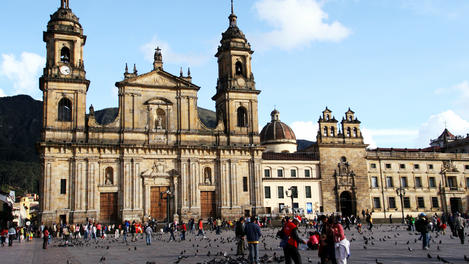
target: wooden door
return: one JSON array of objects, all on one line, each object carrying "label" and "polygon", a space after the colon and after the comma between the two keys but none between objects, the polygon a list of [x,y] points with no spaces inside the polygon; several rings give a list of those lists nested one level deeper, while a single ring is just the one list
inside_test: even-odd
[{"label": "wooden door", "polygon": [[167,205],[166,194],[161,195],[162,192],[166,192],[168,189],[168,187],[151,187],[150,198],[151,205],[150,208],[151,208],[150,213],[151,218],[153,218],[159,221],[165,221],[167,217]]},{"label": "wooden door", "polygon": [[201,216],[204,220],[205,219],[209,217],[216,217],[216,207],[215,192],[211,191],[201,191]]},{"label": "wooden door", "polygon": [[112,223],[118,223],[118,199],[117,193],[101,193],[100,196],[100,222],[107,224]]}]

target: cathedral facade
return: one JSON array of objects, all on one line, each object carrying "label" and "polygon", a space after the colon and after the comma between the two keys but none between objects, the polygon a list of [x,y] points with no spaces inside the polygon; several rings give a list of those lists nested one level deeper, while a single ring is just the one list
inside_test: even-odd
[{"label": "cathedral facade", "polygon": [[46,224],[64,222],[82,223],[90,219],[105,223],[114,223],[124,220],[146,220],[152,218],[159,220],[217,217],[233,219],[243,215],[268,215],[274,217],[296,212],[311,218],[318,214],[360,215],[365,210],[374,212],[376,218],[396,217],[404,211],[408,214],[452,212],[467,212],[469,204],[469,138],[458,138],[446,131],[426,149],[367,149],[360,127],[361,123],[349,108],[339,122],[327,106],[319,118],[316,141],[300,147],[292,129],[280,121],[280,113],[275,109],[271,114],[271,120],[259,133],[258,114],[258,98],[260,91],[256,89],[251,63],[252,49],[244,34],[237,25],[237,16],[231,11],[228,28],[223,34],[216,55],[218,62],[218,80],[214,97],[216,111],[209,122],[201,117],[201,109],[197,107],[199,86],[193,83],[190,73],[174,75],[164,70],[162,52],[158,47],[154,54],[153,70],[143,75],[126,67],[123,80],[116,83],[118,91],[118,106],[116,116],[104,123],[92,106],[86,111],[86,97],[90,82],[86,77],[83,55],[87,38],[77,17],[70,8],[68,0],[62,0],[59,8],[52,16],[43,35],[47,50],[46,63],[39,87],[43,93],[43,127],[38,149],[41,158],[40,207],[41,221]]},{"label": "cathedral facade", "polygon": [[150,218],[161,220],[180,216],[184,218],[205,218],[211,216],[233,217],[245,214],[263,214],[263,190],[261,182],[261,168],[262,150],[258,130],[258,96],[260,91],[256,89],[251,67],[252,50],[244,35],[237,25],[237,17],[233,12],[229,17],[229,27],[223,34],[216,56],[219,64],[219,74],[216,92],[212,99],[216,102],[216,124],[210,128],[199,119],[197,104],[197,93],[200,88],[191,81],[190,73],[186,76],[176,76],[165,71],[163,67],[163,56],[160,49],[155,50],[153,71],[143,74],[126,70],[123,80],[116,83],[119,99],[118,114],[114,121],[104,125],[97,123],[93,107],[86,114],[86,97],[90,82],[86,78],[83,56],[86,38],[79,20],[70,8],[68,0],[61,0],[61,6],[51,17],[44,35],[47,51],[47,63],[40,81],[44,104],[42,136],[38,148],[41,155],[42,172],[41,189],[41,218],[44,223],[61,222],[82,222],[92,218],[104,222]]}]

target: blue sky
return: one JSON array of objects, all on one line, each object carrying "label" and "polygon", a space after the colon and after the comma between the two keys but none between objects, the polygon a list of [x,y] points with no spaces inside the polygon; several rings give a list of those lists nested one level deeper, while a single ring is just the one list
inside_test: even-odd
[{"label": "blue sky", "polygon": [[[426,147],[430,139],[438,136],[446,125],[454,134],[469,134],[469,33],[469,2],[462,0],[273,0],[235,0],[235,12],[238,16],[238,24],[253,46],[253,69],[258,89],[262,90],[259,100],[259,118],[261,127],[270,120],[270,113],[275,106],[280,110],[282,121],[292,126],[298,138],[315,139],[317,119],[327,105],[340,120],[350,106],[362,123],[362,128],[367,143],[381,147]],[[88,38],[85,48],[85,67],[91,84],[86,102],[98,109],[118,106],[116,82],[121,80],[126,61],[131,67],[135,62],[140,74],[152,70],[152,52],[156,45],[163,47],[164,69],[178,76],[180,67],[191,67],[193,82],[200,86],[198,105],[213,110],[215,104],[210,98],[215,92],[217,67],[214,55],[222,33],[227,29],[230,0],[186,0],[164,1],[137,0],[133,1],[115,0],[71,0],[70,6],[79,19]],[[60,0],[3,1],[0,13],[0,96],[9,96],[21,93],[42,99],[37,80],[44,66],[45,44],[41,38],[50,16],[59,6]]]}]

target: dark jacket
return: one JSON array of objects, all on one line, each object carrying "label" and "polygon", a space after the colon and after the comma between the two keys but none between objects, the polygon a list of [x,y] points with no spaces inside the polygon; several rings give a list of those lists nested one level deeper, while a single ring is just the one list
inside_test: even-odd
[{"label": "dark jacket", "polygon": [[416,230],[419,232],[424,233],[428,233],[429,229],[428,227],[429,221],[425,218],[419,218],[415,223]]},{"label": "dark jacket", "polygon": [[260,237],[262,236],[260,228],[256,223],[251,222],[247,224],[246,225],[244,231],[245,232],[248,243],[251,242],[258,242]]},{"label": "dark jacket", "polygon": [[242,224],[239,220],[237,223],[236,221],[235,232],[235,236],[239,238],[245,236],[244,228],[243,227],[243,222]]}]

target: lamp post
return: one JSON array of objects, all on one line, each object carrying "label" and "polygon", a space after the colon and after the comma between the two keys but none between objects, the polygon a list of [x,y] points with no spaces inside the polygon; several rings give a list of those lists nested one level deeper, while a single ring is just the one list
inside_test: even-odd
[{"label": "lamp post", "polygon": [[405,194],[405,189],[401,187],[397,188],[396,189],[396,194],[400,196],[401,205],[402,219],[402,223],[404,223],[404,210],[403,197]]},{"label": "lamp post", "polygon": [[[166,199],[167,220],[168,225],[170,221],[170,199],[174,196],[169,188],[165,191],[160,193],[160,199]],[[166,194],[166,197],[163,197],[164,194]]]},{"label": "lamp post", "polygon": [[294,189],[292,185],[291,187],[286,190],[288,191],[285,191],[286,196],[291,198],[291,206],[292,214],[293,216],[293,211],[294,195],[295,197],[294,191],[295,187]]}]

